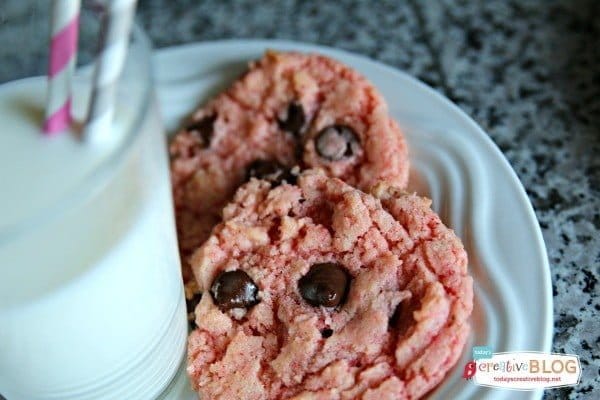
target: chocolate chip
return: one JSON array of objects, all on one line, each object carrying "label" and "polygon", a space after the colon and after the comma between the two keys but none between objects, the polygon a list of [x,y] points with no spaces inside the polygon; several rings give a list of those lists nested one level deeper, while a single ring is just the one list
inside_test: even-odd
[{"label": "chocolate chip", "polygon": [[280,163],[276,161],[259,160],[255,160],[247,167],[246,180],[247,181],[253,177],[255,178],[269,181],[273,187],[277,186],[285,182],[292,184],[296,184],[296,176],[292,174],[291,170]]},{"label": "chocolate chip", "polygon": [[329,328],[324,328],[326,329],[321,330],[321,334],[323,338],[328,338],[332,336],[333,332],[333,330]]},{"label": "chocolate chip", "polygon": [[312,266],[307,274],[300,279],[298,283],[298,287],[301,295],[310,305],[317,306],[334,307],[343,303],[345,299],[350,281],[350,277],[341,265],[333,263],[320,263]]},{"label": "chocolate chip", "polygon": [[202,293],[197,293],[190,299],[186,299],[186,306],[188,318],[188,322],[191,330],[195,328],[195,309],[196,307],[199,303],[202,297]]},{"label": "chocolate chip", "polygon": [[388,327],[392,329],[397,327],[397,326],[399,322],[402,311],[401,307],[403,303],[400,303],[395,309],[390,318],[389,317]]},{"label": "chocolate chip", "polygon": [[232,271],[222,272],[215,280],[212,285],[211,291],[215,304],[223,311],[235,308],[249,308],[259,302],[258,297],[258,288],[251,278],[244,271],[238,270]]},{"label": "chocolate chip", "polygon": [[338,161],[344,158],[350,157],[357,153],[360,148],[360,143],[357,135],[350,126],[336,124],[323,128],[317,135],[315,139],[315,145],[318,154],[325,159],[331,161]]},{"label": "chocolate chip", "polygon": [[289,104],[286,115],[284,119],[278,118],[278,124],[281,129],[290,133],[297,136],[301,134],[306,120],[305,114],[302,105],[298,102],[293,101]]},{"label": "chocolate chip", "polygon": [[188,313],[194,313],[196,307],[199,303],[202,297],[202,293],[197,293],[190,299],[186,299],[186,308]]},{"label": "chocolate chip", "polygon": [[209,115],[197,121],[194,121],[188,125],[185,129],[189,132],[196,134],[202,141],[203,146],[206,147],[210,146],[210,144],[213,134],[214,127],[214,123],[218,117],[215,115]]}]

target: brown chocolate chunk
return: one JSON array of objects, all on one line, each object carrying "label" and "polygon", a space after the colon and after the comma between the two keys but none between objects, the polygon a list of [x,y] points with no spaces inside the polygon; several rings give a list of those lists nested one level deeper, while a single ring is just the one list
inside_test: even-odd
[{"label": "brown chocolate chunk", "polygon": [[186,299],[186,305],[188,320],[189,325],[192,330],[196,327],[195,322],[195,309],[196,307],[199,303],[202,297],[202,293],[197,293],[190,299]]},{"label": "brown chocolate chunk", "polygon": [[358,136],[350,126],[336,124],[323,128],[317,135],[315,139],[315,144],[317,152],[321,157],[329,161],[338,161],[344,158],[350,157],[357,153],[360,148],[360,142]]},{"label": "brown chocolate chunk", "polygon": [[333,330],[329,328],[324,328],[326,329],[321,330],[321,334],[323,338],[328,338],[332,336],[333,334]]},{"label": "brown chocolate chunk", "polygon": [[395,329],[400,321],[400,317],[402,312],[402,303],[401,303],[396,306],[396,307],[394,311],[389,319],[388,323],[388,327],[391,329]]},{"label": "brown chocolate chunk", "polygon": [[197,293],[190,299],[186,299],[186,307],[188,314],[190,313],[194,313],[196,307],[199,303],[202,297],[202,293]]},{"label": "brown chocolate chunk", "polygon": [[284,182],[295,185],[297,177],[292,173],[290,169],[278,162],[273,160],[255,160],[247,167],[246,180],[247,181],[253,177],[255,178],[269,181],[272,185],[272,187],[278,186]]},{"label": "brown chocolate chunk", "polygon": [[306,121],[306,117],[302,105],[298,102],[294,101],[289,104],[286,115],[283,119],[278,119],[278,124],[281,129],[290,133],[298,137],[302,132]]},{"label": "brown chocolate chunk", "polygon": [[211,291],[215,304],[223,311],[235,308],[249,308],[259,302],[258,297],[258,288],[254,281],[250,278],[248,274],[240,270],[222,272],[215,280],[212,285]]},{"label": "brown chocolate chunk", "polygon": [[209,115],[197,121],[194,121],[187,126],[186,126],[185,130],[191,133],[196,135],[202,142],[202,146],[206,148],[210,146],[211,140],[213,135],[214,127],[214,123],[218,117],[215,115]]},{"label": "brown chocolate chunk", "polygon": [[314,306],[336,307],[344,302],[348,291],[350,281],[350,277],[341,265],[333,263],[320,263],[312,266],[307,274],[300,279],[298,283],[298,287],[301,295],[308,303]]}]

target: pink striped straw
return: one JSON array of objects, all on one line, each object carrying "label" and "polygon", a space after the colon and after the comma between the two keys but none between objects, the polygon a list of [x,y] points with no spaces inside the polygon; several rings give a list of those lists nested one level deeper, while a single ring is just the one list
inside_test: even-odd
[{"label": "pink striped straw", "polygon": [[76,62],[77,45],[79,25],[80,0],[53,0],[52,5],[51,38],[48,71],[48,87],[45,119],[43,129],[44,134],[51,135],[66,130],[72,122],[71,111],[72,95],[71,91],[72,79]]}]

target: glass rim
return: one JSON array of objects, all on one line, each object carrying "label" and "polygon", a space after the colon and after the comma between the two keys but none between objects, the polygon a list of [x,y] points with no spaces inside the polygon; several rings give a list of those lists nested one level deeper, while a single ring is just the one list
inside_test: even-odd
[{"label": "glass rim", "polygon": [[[119,166],[141,134],[140,127],[150,109],[150,105],[153,100],[152,95],[152,87],[154,83],[154,74],[151,56],[151,42],[142,27],[134,20],[132,27],[130,42],[139,43],[143,58],[146,60],[144,71],[147,75],[143,80],[142,100],[129,127],[125,129],[125,137],[115,150],[98,165],[91,170],[82,180],[58,199],[42,207],[31,215],[0,229],[0,248],[22,236],[58,219],[69,210],[77,207],[94,196],[106,185],[113,171]],[[75,79],[93,66],[93,61],[91,64],[79,66],[75,73]],[[39,78],[39,76],[19,79],[3,83],[3,85]],[[129,49],[125,63],[132,56]]]}]

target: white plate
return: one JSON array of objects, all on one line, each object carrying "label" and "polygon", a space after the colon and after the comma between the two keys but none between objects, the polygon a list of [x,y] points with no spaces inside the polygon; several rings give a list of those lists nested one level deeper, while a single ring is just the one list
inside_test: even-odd
[{"label": "white plate", "polygon": [[294,50],[327,54],[353,67],[368,77],[383,94],[389,104],[391,114],[397,119],[407,138],[412,166],[412,190],[432,198],[434,208],[463,240],[470,258],[469,268],[475,282],[475,306],[472,319],[473,332],[461,359],[445,380],[430,396],[435,399],[463,398],[524,399],[540,398],[541,392],[511,391],[479,387],[461,378],[462,368],[471,357],[471,346],[488,345],[496,352],[523,350],[550,351],[552,332],[552,297],[550,276],[544,243],[535,215],[524,190],[516,175],[499,150],[478,125],[456,106],[429,87],[402,72],[360,56],[329,48],[283,41],[237,40],[195,44],[158,51],[155,58],[158,94],[167,128],[171,131],[198,105],[225,87],[244,70],[249,60],[259,58],[266,49]]}]

